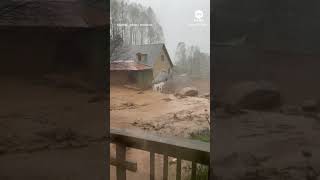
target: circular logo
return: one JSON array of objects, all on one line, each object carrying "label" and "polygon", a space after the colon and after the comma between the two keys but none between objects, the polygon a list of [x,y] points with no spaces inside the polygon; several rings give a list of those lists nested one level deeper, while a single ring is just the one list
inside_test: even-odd
[{"label": "circular logo", "polygon": [[203,11],[200,10],[196,10],[195,13],[194,13],[196,18],[198,19],[202,19],[204,15]]}]

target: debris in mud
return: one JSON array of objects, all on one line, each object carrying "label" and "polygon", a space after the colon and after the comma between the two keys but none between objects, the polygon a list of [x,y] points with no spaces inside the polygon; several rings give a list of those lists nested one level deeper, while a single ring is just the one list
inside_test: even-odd
[{"label": "debris in mud", "polygon": [[210,120],[209,112],[196,112],[183,110],[178,112],[165,114],[149,121],[144,121],[143,119],[137,120],[131,124],[142,129],[146,130],[155,131],[161,134],[172,134],[170,135],[189,137],[192,133],[201,131],[209,128],[209,124]]},{"label": "debris in mud", "polygon": [[140,107],[146,106],[149,105],[145,103],[140,105],[130,102],[126,102],[124,103],[120,104],[122,105],[111,105],[110,110],[110,111],[117,110],[121,110],[132,109],[136,109]]},{"label": "debris in mud", "polygon": [[198,89],[197,89],[193,87],[186,87],[184,88],[183,88],[180,90],[175,94],[177,97],[183,97],[190,96],[195,97],[193,96],[198,96]]},{"label": "debris in mud", "polygon": [[135,86],[129,85],[125,85],[122,87],[124,87],[128,89],[136,90],[141,92],[141,88],[139,88]]},{"label": "debris in mud", "polygon": [[167,101],[165,102],[169,102],[173,100],[170,98],[163,98],[162,100]]},{"label": "debris in mud", "polygon": [[205,98],[209,98],[210,100],[210,93],[205,93],[207,94],[204,94],[200,97]]}]

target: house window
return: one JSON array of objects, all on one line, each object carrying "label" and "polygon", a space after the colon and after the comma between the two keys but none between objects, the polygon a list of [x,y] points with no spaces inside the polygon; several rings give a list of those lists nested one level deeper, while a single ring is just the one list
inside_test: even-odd
[{"label": "house window", "polygon": [[161,61],[164,61],[164,55],[161,55]]}]

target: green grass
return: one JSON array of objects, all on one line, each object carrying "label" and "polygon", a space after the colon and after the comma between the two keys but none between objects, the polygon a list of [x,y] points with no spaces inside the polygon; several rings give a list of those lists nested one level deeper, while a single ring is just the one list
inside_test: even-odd
[{"label": "green grass", "polygon": [[209,144],[210,140],[210,136],[208,135],[194,134],[190,136],[192,137],[191,138],[195,140],[199,140],[204,142],[208,142]]},{"label": "green grass", "polygon": [[190,135],[191,139],[198,140],[209,143],[210,141],[210,131],[209,129],[205,129],[198,132],[195,132]]},{"label": "green grass", "polygon": [[[201,132],[191,134],[191,139],[203,141],[202,142],[210,143],[210,131],[206,130]],[[197,167],[196,176],[196,180],[208,180],[208,176],[209,170],[208,172],[208,167],[203,165],[198,165]],[[191,179],[191,174],[190,176],[188,179],[192,180]],[[191,172],[191,168],[190,166],[190,170]]]}]

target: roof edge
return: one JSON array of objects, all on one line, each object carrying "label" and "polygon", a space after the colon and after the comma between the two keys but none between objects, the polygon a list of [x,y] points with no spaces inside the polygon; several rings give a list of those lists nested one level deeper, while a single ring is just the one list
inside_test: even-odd
[{"label": "roof edge", "polygon": [[163,48],[167,56],[168,56],[169,62],[172,68],[173,66],[173,64],[169,54],[164,43],[163,44],[162,48]]}]

